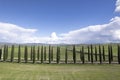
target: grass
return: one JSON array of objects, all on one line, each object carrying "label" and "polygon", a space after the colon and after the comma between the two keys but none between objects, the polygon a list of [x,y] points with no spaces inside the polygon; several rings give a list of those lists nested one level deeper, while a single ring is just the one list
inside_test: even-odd
[{"label": "grass", "polygon": [[101,65],[97,64],[83,64],[85,65],[79,64],[28,64],[30,63],[26,64],[20,63],[22,64],[14,63],[5,63],[1,62],[0,65],[0,80],[120,80],[120,65],[116,64],[110,64],[112,65],[104,64]]},{"label": "grass", "polygon": [[[40,63],[37,63],[37,62],[40,62],[40,60],[39,61],[37,61],[37,56],[36,56],[36,61],[37,61],[36,64],[32,64],[32,62],[30,61],[30,46],[28,46],[28,60],[29,60],[29,62],[28,63],[24,63],[24,46],[21,46],[21,55],[22,57],[22,63],[16,63],[17,60],[18,59],[18,46],[15,46],[15,50],[14,53],[14,59],[17,59],[12,63],[9,62],[0,62],[0,80],[120,80],[120,65],[117,64],[102,64],[101,65],[96,63],[96,64],[54,64],[53,62],[52,64],[47,64],[48,63],[48,54],[49,53],[48,46],[46,46],[47,62],[46,64],[40,64]],[[65,48],[66,48],[66,46],[60,46],[61,47],[61,51],[60,52],[61,63],[63,61],[63,63],[64,63],[64,60],[65,60]],[[71,51],[68,51],[68,59],[70,61],[72,60],[73,63],[73,53]],[[113,45],[113,54],[115,56],[117,55],[117,45],[116,44],[112,44]],[[54,57],[54,61],[56,61],[56,46],[53,47],[53,57]],[[10,56],[11,56],[11,46],[9,47],[9,51],[8,51],[8,61],[10,60]],[[105,46],[105,54],[108,55],[108,45],[106,44],[104,46]],[[81,60],[80,60],[80,54],[76,52],[77,60],[79,63]],[[80,51],[80,49],[82,45],[78,45],[78,46],[76,46],[76,49],[77,51]],[[87,52],[87,47],[88,45],[84,45],[85,49],[84,51]],[[85,61],[87,62],[87,56],[89,55],[85,54]],[[68,49],[72,49],[72,46],[67,46]],[[36,55],[37,55],[37,49],[39,48],[36,46]],[[41,49],[40,49],[40,56],[39,56],[41,60]],[[98,45],[93,45],[93,47],[97,46],[97,49],[98,49]],[[117,57],[114,58],[115,61]],[[93,52],[94,52],[94,49],[93,49]],[[41,46],[40,47],[41,48]]]}]

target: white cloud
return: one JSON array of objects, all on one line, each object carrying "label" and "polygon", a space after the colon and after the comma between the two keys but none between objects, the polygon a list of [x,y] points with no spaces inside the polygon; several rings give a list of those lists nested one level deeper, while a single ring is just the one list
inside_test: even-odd
[{"label": "white cloud", "polygon": [[56,32],[52,32],[51,37],[53,40],[59,39],[58,38],[56,34]]},{"label": "white cloud", "polygon": [[115,42],[120,42],[120,17],[116,17],[112,18],[108,24],[96,25],[87,26],[87,27],[76,30],[70,31],[67,33],[61,34],[58,36],[57,37],[56,32],[52,32],[51,35],[52,36],[45,37],[41,37],[35,36],[37,30],[35,29],[26,29],[16,25],[8,23],[4,23],[0,22],[0,41],[5,42],[26,43],[45,43],[54,44],[65,43],[70,44],[87,43],[98,43]]},{"label": "white cloud", "polygon": [[42,37],[36,36],[37,29],[26,29],[20,26],[8,23],[6,23],[0,22],[0,42],[4,42],[17,43],[49,43],[53,44],[54,43],[58,43],[58,38],[55,32],[52,33],[51,36],[47,37]]},{"label": "white cloud", "polygon": [[25,41],[32,37],[37,30],[35,29],[26,29],[19,26],[13,24],[0,22],[0,41],[3,42],[19,42],[17,43],[22,42],[27,42]]},{"label": "white cloud", "polygon": [[120,17],[115,17],[113,18],[112,18],[108,24],[96,25],[89,26],[84,28],[68,32],[69,33],[61,34],[62,38],[63,41],[67,43],[98,43],[113,42],[120,42]]},{"label": "white cloud", "polygon": [[115,12],[120,12],[120,0],[117,0],[116,3],[116,7]]}]

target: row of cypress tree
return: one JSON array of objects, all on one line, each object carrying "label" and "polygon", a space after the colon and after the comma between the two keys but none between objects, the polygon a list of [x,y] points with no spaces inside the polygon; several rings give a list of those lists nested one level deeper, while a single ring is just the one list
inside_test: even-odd
[{"label": "row of cypress tree", "polygon": [[[48,56],[47,55],[47,53],[46,55],[47,51],[46,46],[38,46],[38,48],[34,47],[36,46],[31,46],[31,50],[30,51],[28,50],[28,46],[24,46],[24,61],[26,64],[28,61],[28,60],[32,61],[34,63],[37,61],[35,60],[42,62],[40,63],[44,63],[47,60],[49,61],[50,64],[52,60],[53,62],[54,60],[54,47],[49,45],[48,48]],[[88,48],[87,57],[88,57],[88,61],[92,63],[94,63],[94,61],[98,61],[98,59],[101,65],[103,61],[106,61],[106,57],[108,57],[108,58],[109,63],[110,65],[113,60],[113,50],[112,45],[108,45],[108,56],[105,55],[105,47],[100,45],[99,46],[98,48],[95,45],[93,49],[93,45],[90,45],[86,48]],[[3,61],[7,61],[8,57],[8,55],[9,51],[7,50],[11,49],[6,45],[4,45],[3,56]],[[86,55],[84,49],[85,51],[84,46],[82,46],[82,48],[80,50],[80,58],[83,64],[85,63],[85,57]],[[63,54],[59,51],[61,51],[59,46],[57,46],[56,57],[56,63],[58,63],[59,65],[60,61],[60,54]],[[12,45],[11,50],[10,61],[13,62],[14,62],[15,51],[15,47],[16,46]],[[22,49],[21,48],[23,48],[23,46],[21,47],[21,45],[19,45],[18,48],[18,63],[20,63],[22,58],[21,59],[22,55],[21,57],[22,53]],[[72,48],[73,56],[73,62],[76,63],[76,53],[77,55],[76,51],[76,47],[77,46],[73,45],[73,50]],[[67,65],[68,61],[68,51],[66,46],[65,51],[65,62]],[[118,52],[117,50],[118,54],[118,62],[120,65],[120,45],[118,45],[118,50],[117,48]],[[2,58],[2,49],[0,49],[0,61]],[[30,52],[30,58],[29,60],[29,56],[28,58],[29,54]],[[96,49],[100,49],[98,50]],[[48,59],[46,58],[48,57],[48,58]]]}]

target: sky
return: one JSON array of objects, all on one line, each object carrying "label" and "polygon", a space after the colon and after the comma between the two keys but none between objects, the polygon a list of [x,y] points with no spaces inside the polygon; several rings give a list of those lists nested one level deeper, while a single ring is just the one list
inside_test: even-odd
[{"label": "sky", "polygon": [[64,43],[69,44],[90,43],[105,43],[116,42],[120,42],[120,0],[0,0],[0,42],[21,43],[46,43],[55,44]]}]

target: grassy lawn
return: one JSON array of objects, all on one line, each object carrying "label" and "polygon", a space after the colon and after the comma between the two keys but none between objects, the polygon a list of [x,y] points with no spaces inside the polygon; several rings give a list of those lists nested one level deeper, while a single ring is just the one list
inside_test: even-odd
[{"label": "grassy lawn", "polygon": [[15,63],[10,63],[6,62],[6,63],[1,62],[0,65],[0,80],[120,80],[120,65],[116,64],[101,64],[103,65],[95,64],[83,64],[85,65],[79,64],[34,64],[26,63],[28,64],[20,63],[21,64]]}]

